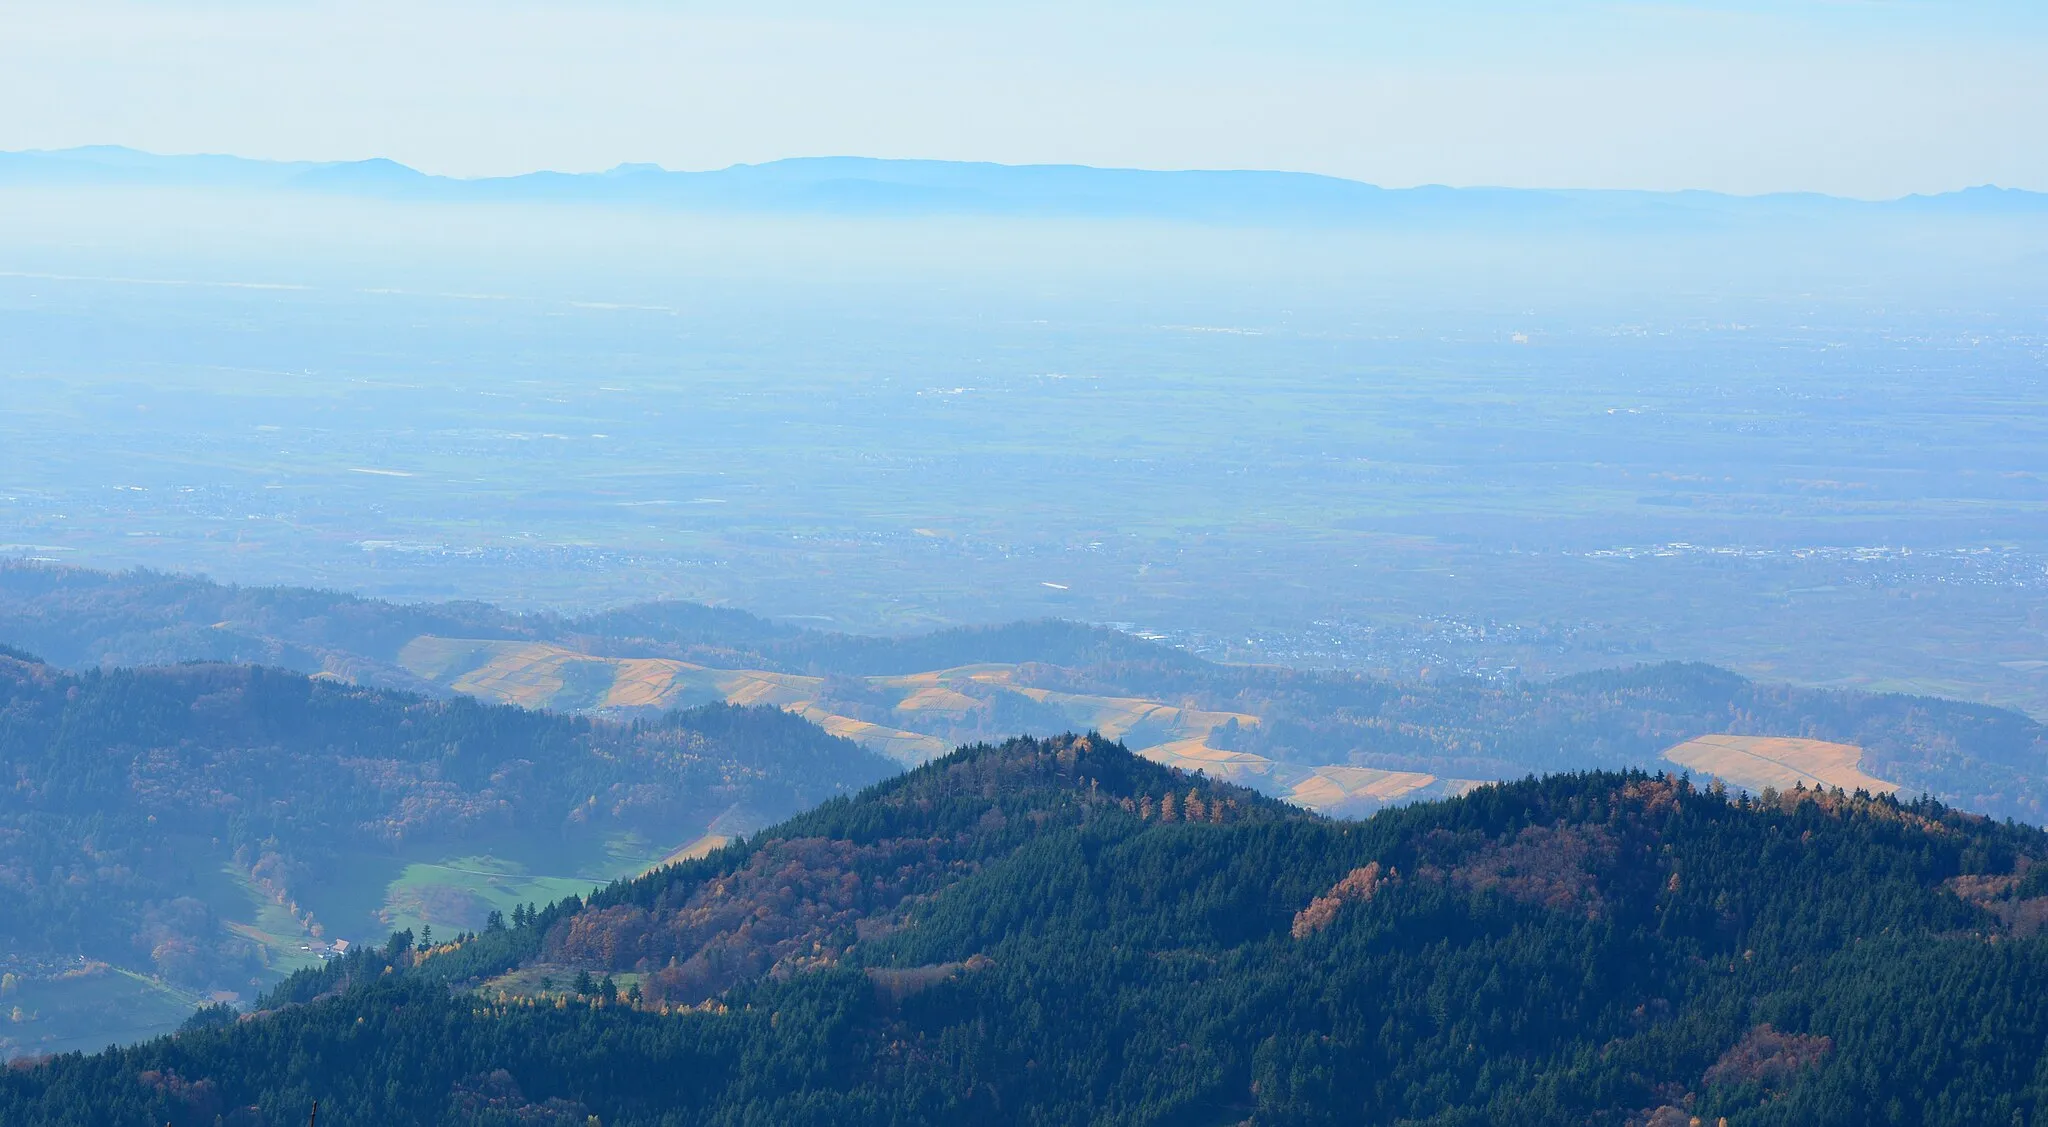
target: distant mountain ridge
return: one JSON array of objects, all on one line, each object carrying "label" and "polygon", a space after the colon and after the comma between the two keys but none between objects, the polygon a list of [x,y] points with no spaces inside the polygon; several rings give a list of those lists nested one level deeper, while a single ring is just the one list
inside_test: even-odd
[{"label": "distant mountain ridge", "polygon": [[156,155],[113,145],[0,154],[0,185],[200,187],[465,203],[586,204],[700,211],[852,215],[956,215],[1179,220],[1230,225],[1368,226],[1387,223],[1659,225],[1897,215],[2048,216],[2048,194],[1989,186],[1876,202],[1806,193],[1737,196],[1711,192],[1421,186],[1395,189],[1320,174],[1256,170],[1158,170],[851,157],[801,157],[707,171],[670,171],[654,165],[626,164],[596,173],[535,172],[512,176],[465,179],[428,174],[385,158],[331,162],[279,162],[220,155]]}]

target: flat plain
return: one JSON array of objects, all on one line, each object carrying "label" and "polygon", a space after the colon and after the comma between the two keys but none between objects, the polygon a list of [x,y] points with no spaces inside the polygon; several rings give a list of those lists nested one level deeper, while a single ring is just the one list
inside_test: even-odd
[{"label": "flat plain", "polygon": [[[225,247],[201,255],[138,230],[130,251],[108,251],[104,214],[70,237],[44,201],[12,197],[0,224],[0,321],[10,408],[0,419],[0,552],[95,566],[199,570],[233,582],[319,585],[407,599],[470,598],[565,613],[675,596],[838,629],[886,633],[1047,615],[1125,625],[1224,660],[1503,678],[1547,676],[1641,660],[1705,660],[1770,680],[1939,694],[2048,712],[2048,401],[2041,382],[2043,224],[1981,222],[1942,228],[1938,262],[1924,232],[1785,231],[1632,237],[1303,234],[1144,224],[856,222],[705,224],[678,217],[549,215],[564,233],[593,222],[634,258],[560,249],[512,213],[479,219],[479,259],[440,245],[363,262],[345,234],[431,219],[409,205],[365,206],[310,234],[254,241],[237,214],[191,220]],[[574,690],[576,668],[540,661],[529,676]]]}]

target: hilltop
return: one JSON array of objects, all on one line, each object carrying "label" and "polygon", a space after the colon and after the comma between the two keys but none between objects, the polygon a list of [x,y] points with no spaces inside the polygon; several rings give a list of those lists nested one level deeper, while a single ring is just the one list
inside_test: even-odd
[{"label": "hilltop", "polygon": [[1644,773],[1579,773],[1484,787],[1462,797],[1386,811],[1363,823],[1331,821],[1150,763],[1094,738],[971,747],[711,854],[424,949],[410,935],[292,978],[250,1015],[209,1011],[178,1036],[92,1057],[64,1057],[0,1077],[0,1117],[13,1122],[288,1122],[312,1104],[342,1123],[1055,1123],[1525,1123],[1936,1124],[2026,1121],[2039,1111],[2048,1020],[2032,1002],[2047,984],[2048,835],[1917,802],[1800,788],[1754,800]]}]

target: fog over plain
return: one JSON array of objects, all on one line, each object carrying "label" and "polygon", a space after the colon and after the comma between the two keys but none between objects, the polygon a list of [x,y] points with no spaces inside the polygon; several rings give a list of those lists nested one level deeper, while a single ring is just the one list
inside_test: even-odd
[{"label": "fog over plain", "polygon": [[1910,688],[2048,711],[2042,394],[2048,219],[2039,196],[1979,193],[1879,206],[1817,199],[1452,193],[1400,197],[1397,218],[1183,220],[1075,204],[1050,215],[988,202],[1023,171],[980,168],[980,197],[917,195],[881,166],[822,176],[832,193],[756,204],[444,199],[362,167],[325,189],[10,179],[0,223],[10,409],[0,474],[0,541],[10,552],[90,566],[196,569],[229,581],[313,583],[402,598],[470,597],[567,611],[662,596],[710,600],[841,629],[892,631],[1048,614],[1124,625],[1234,659],[1514,678],[1650,658],[1701,659],[1811,683]]}]

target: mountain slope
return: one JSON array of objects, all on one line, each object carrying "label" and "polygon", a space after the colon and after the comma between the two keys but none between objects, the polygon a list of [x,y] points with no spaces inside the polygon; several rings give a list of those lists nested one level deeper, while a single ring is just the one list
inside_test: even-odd
[{"label": "mountain slope", "polygon": [[[246,994],[347,939],[384,934],[396,920],[469,927],[529,896],[544,900],[644,867],[703,834],[764,824],[892,773],[891,764],[780,710],[711,706],[629,726],[453,700],[430,700],[258,667],[205,664],[71,674],[30,660],[0,655],[0,972],[24,981],[54,983],[134,971],[171,986]],[[37,1046],[68,1020],[65,988],[52,985],[43,1027],[25,1017],[0,1028],[0,1048]]]},{"label": "mountain slope", "polygon": [[[255,1016],[210,1015],[184,1034],[123,1051],[14,1070],[0,1080],[0,1117],[15,1122],[288,1122],[316,1100],[339,1123],[1005,1123],[1672,1123],[2029,1122],[2048,1099],[2048,1014],[2032,1002],[2047,984],[2048,835],[1917,803],[1800,790],[1756,803],[1641,774],[1581,774],[1503,785],[1350,823],[1321,820],[1151,765],[1099,741],[1062,740],[966,750],[733,847],[425,953],[398,941],[293,979]],[[635,912],[703,941],[692,951],[566,949]],[[672,997],[659,975],[695,964],[733,972]],[[502,969],[576,968],[580,980],[532,990]],[[1204,818],[1162,817],[1158,797],[1194,790]],[[758,929],[782,936],[775,951],[742,941]]]}]

